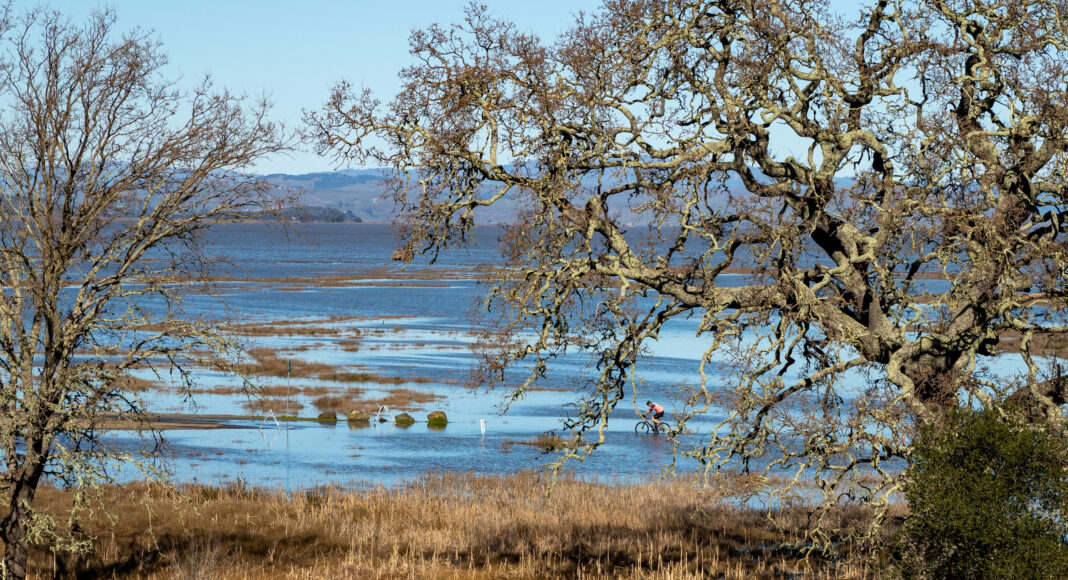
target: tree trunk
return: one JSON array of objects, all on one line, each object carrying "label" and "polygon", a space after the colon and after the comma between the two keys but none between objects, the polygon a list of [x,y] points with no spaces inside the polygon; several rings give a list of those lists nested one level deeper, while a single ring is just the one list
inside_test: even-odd
[{"label": "tree trunk", "polygon": [[926,353],[904,366],[903,372],[914,384],[915,396],[928,413],[927,419],[939,421],[947,417],[950,410],[959,405],[959,392],[966,377],[960,372],[961,352],[933,354]]},{"label": "tree trunk", "polygon": [[12,501],[10,511],[0,525],[0,539],[3,543],[3,580],[23,580],[26,576],[26,568],[28,557],[28,548],[26,540],[26,522],[31,515],[30,508],[34,493],[21,485],[19,490],[12,494]]},{"label": "tree trunk", "polygon": [[36,452],[28,451],[20,476],[16,478],[10,493],[10,506],[8,514],[0,521],[0,541],[3,547],[3,565],[2,574],[3,580],[22,580],[26,577],[28,556],[27,534],[28,524],[32,515],[32,507],[35,495],[45,464],[39,460],[42,456],[39,448]]}]

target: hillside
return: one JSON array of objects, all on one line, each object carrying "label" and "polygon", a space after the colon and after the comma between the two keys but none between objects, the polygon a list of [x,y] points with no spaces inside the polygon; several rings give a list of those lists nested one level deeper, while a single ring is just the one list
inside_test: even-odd
[{"label": "hillside", "polygon": [[[361,221],[373,223],[387,223],[393,220],[395,213],[394,200],[382,197],[385,193],[383,185],[384,177],[378,169],[312,173],[299,175],[275,174],[264,176],[267,181],[279,187],[296,190],[303,206],[336,210],[344,214],[350,212]],[[497,204],[480,212],[478,221],[482,223],[510,223],[516,214],[515,203]]]},{"label": "hillside", "polygon": [[[312,173],[299,175],[273,174],[263,177],[277,187],[297,191],[302,204],[309,208],[332,210],[345,214],[350,211],[360,221],[372,223],[387,223],[393,220],[395,213],[394,202],[390,199],[384,199],[383,175],[380,169],[367,169]],[[502,200],[490,207],[480,209],[477,216],[478,223],[510,223],[515,221],[518,210],[516,202]],[[642,222],[635,213],[626,208],[620,213],[624,222]]]}]

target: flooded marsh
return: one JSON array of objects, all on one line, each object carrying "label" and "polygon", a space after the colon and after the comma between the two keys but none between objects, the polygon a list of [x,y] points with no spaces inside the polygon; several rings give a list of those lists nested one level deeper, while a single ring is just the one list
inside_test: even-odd
[{"label": "flooded marsh", "polygon": [[[225,437],[195,429],[169,429],[165,437],[175,456],[171,464],[175,480],[214,483],[242,480],[259,485],[287,487],[363,483],[397,485],[432,470],[500,474],[539,468],[552,459],[536,445],[518,445],[552,431],[566,437],[562,422],[579,411],[572,403],[597,372],[582,355],[556,358],[548,376],[530,388],[502,414],[505,394],[465,387],[476,359],[470,348],[484,334],[473,315],[485,293],[480,273],[498,268],[497,228],[483,228],[468,249],[442,255],[435,265],[417,261],[405,267],[390,260],[394,239],[389,225],[301,224],[299,236],[287,236],[277,225],[245,224],[220,228],[209,236],[209,250],[226,257],[229,265],[220,270],[212,293],[188,296],[186,310],[219,316],[228,331],[249,350],[239,369],[255,382],[258,392],[248,392],[239,376],[204,370],[191,394],[177,388],[177,378],[145,368],[136,370],[138,392],[154,413],[233,416]],[[593,478],[657,475],[676,458],[676,450],[664,436],[635,435],[634,426],[647,398],[664,402],[670,416],[682,408],[679,386],[699,384],[698,365],[712,338],[695,334],[698,320],[679,320],[666,327],[643,355],[641,381],[631,399],[615,409],[599,450],[574,468]],[[687,443],[699,445],[722,416],[714,410],[690,421]],[[389,417],[405,411],[417,420],[413,427],[345,420],[352,411]],[[708,390],[722,386],[729,353],[715,353],[705,368]],[[425,421],[431,411],[442,411],[449,417],[445,429],[430,429]],[[137,445],[134,434],[117,432],[112,435],[123,444]],[[195,463],[182,458],[193,449],[207,452]],[[340,423],[314,421],[322,413],[335,413]],[[281,416],[293,416],[302,421],[273,421]]]},{"label": "flooded marsh", "polygon": [[[174,416],[226,416],[226,432],[189,427],[166,430],[174,480],[219,483],[238,481],[289,488],[331,484],[398,484],[430,471],[461,471],[496,475],[538,468],[550,459],[530,444],[513,450],[511,442],[532,440],[551,430],[558,430],[589,370],[582,359],[562,360],[548,380],[533,387],[502,416],[503,394],[465,387],[474,358],[470,348],[481,329],[472,326],[472,313],[484,291],[478,280],[499,261],[494,235],[487,235],[467,251],[444,257],[435,266],[417,263],[404,268],[389,260],[394,240],[389,226],[304,224],[299,236],[286,236],[279,227],[262,224],[243,224],[219,229],[208,237],[212,250],[226,257],[230,266],[217,273],[211,293],[188,297],[187,309],[224,316],[224,329],[245,345],[250,356],[238,367],[257,387],[250,393],[239,376],[202,370],[191,393],[177,387],[177,378],[147,367],[136,371],[140,394],[152,412]],[[581,467],[593,477],[654,476],[672,459],[672,447],[664,438],[634,436],[631,409],[621,409],[603,447]],[[412,427],[344,420],[353,411],[391,416],[406,411],[418,421]],[[439,409],[449,418],[444,429],[430,429],[426,415]],[[121,444],[138,445],[137,435],[116,431],[111,435]],[[335,413],[342,419],[339,423],[314,421],[320,413]],[[669,375],[652,390],[669,389]],[[682,365],[663,358],[664,369]],[[286,416],[307,420],[272,420]]]}]

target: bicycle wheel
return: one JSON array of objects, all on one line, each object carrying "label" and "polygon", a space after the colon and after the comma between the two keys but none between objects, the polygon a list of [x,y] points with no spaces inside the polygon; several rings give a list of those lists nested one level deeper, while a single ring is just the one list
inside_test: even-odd
[{"label": "bicycle wheel", "polygon": [[635,434],[648,434],[651,429],[651,425],[646,421],[639,421],[635,426]]}]

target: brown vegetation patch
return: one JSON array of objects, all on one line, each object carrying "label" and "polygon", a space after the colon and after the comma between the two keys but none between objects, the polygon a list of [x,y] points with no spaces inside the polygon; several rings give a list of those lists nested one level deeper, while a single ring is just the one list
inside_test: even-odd
[{"label": "brown vegetation patch", "polygon": [[[123,514],[111,524],[98,510],[85,514],[80,526],[94,541],[95,551],[86,557],[55,557],[44,543],[33,546],[29,572],[38,578],[71,575],[120,579],[167,578],[417,578],[440,577],[459,579],[518,578],[782,578],[867,578],[875,575],[858,560],[853,545],[844,539],[835,544],[837,552],[826,557],[816,553],[808,558],[785,546],[800,539],[808,521],[803,510],[778,512],[780,529],[762,511],[732,508],[721,499],[729,492],[716,485],[703,491],[687,481],[622,485],[603,485],[571,481],[559,482],[547,500],[545,482],[530,473],[498,478],[464,474],[435,474],[400,489],[378,488],[356,492],[334,488],[285,493],[241,486],[184,488],[185,500],[141,484],[107,488],[104,493],[113,513]],[[831,524],[845,531],[867,524],[871,515],[862,508],[848,508],[833,515]],[[70,506],[70,494],[46,488],[40,493],[42,511],[55,513]]]},{"label": "brown vegetation patch", "polygon": [[321,348],[323,343],[318,343],[314,344],[288,345],[285,350],[288,353],[306,352],[316,348]]},{"label": "brown vegetation patch", "polygon": [[247,352],[254,358],[254,362],[238,365],[238,370],[244,374],[248,375],[282,377],[312,376],[332,370],[333,366],[320,363],[314,363],[297,359],[284,359],[278,356],[278,351],[266,348],[254,348]]},{"label": "brown vegetation patch", "polygon": [[400,281],[394,282],[378,281],[356,282],[350,281],[346,286],[355,287],[408,287],[417,286],[423,288],[448,288],[450,285],[442,283],[428,283],[426,282],[415,284],[410,281]]},{"label": "brown vegetation patch", "polygon": [[359,396],[363,394],[364,390],[360,388],[351,387],[342,394],[330,394],[321,396],[312,401],[313,406],[321,412],[332,411],[343,414],[346,414],[355,409],[366,410],[370,404],[359,400]]},{"label": "brown vegetation patch", "polygon": [[119,378],[116,383],[116,388],[129,392],[143,392],[152,389],[166,388],[166,385],[158,381],[150,380],[127,375]]},{"label": "brown vegetation patch", "polygon": [[357,272],[329,274],[311,273],[305,276],[265,277],[216,276],[206,277],[178,277],[174,276],[157,279],[170,283],[199,283],[219,286],[229,284],[252,284],[271,287],[298,287],[309,288],[358,286],[363,285],[382,285],[411,286],[418,281],[420,286],[429,285],[421,283],[448,280],[464,280],[485,277],[486,269],[459,267],[450,268],[436,267],[424,269],[373,268],[369,269],[362,268]]},{"label": "brown vegetation patch", "polygon": [[287,399],[260,398],[246,402],[243,406],[250,411],[257,412],[272,412],[276,414],[281,414],[292,415],[303,409],[304,405],[300,402]]},{"label": "brown vegetation patch", "polygon": [[269,386],[261,386],[259,389],[259,395],[266,397],[280,397],[300,394],[302,391],[302,387],[298,386],[278,385],[271,385]]},{"label": "brown vegetation patch", "polygon": [[335,326],[339,324],[351,321],[353,317],[332,317],[323,319],[307,320],[288,320],[258,323],[253,323],[230,325],[223,327],[224,331],[243,336],[290,336],[294,335],[307,336],[334,336],[342,334],[359,336],[359,330],[351,327]]},{"label": "brown vegetation patch", "polygon": [[334,344],[339,347],[342,351],[347,352],[359,352],[362,343],[360,340],[350,339],[343,339],[335,342]]},{"label": "brown vegetation patch", "polygon": [[[1032,355],[1047,356],[1068,357],[1068,335],[1048,333],[1044,334],[1036,334],[1032,339],[1029,348]],[[998,348],[1000,352],[1014,354],[1019,353],[1022,345],[1022,337],[1018,332],[1010,331],[1003,331],[999,337]]]},{"label": "brown vegetation patch", "polygon": [[424,377],[408,377],[388,376],[367,372],[339,372],[333,370],[329,372],[321,373],[316,378],[338,382],[372,383],[387,384],[418,383],[429,383],[436,382],[432,379]]},{"label": "brown vegetation patch", "polygon": [[580,440],[576,438],[569,439],[565,439],[553,432],[539,434],[535,439],[528,440],[516,441],[514,443],[536,447],[547,453],[560,450],[567,448],[574,449],[580,445]]},{"label": "brown vegetation patch", "polygon": [[388,390],[386,396],[368,401],[363,402],[374,407],[383,406],[388,406],[392,408],[403,408],[413,405],[418,405],[430,403],[438,400],[444,397],[440,395],[403,388]]},{"label": "brown vegetation patch", "polygon": [[245,394],[249,392],[247,388],[237,385],[217,385],[207,388],[196,388],[191,391],[195,394],[207,394],[224,395]]},{"label": "brown vegetation patch", "polygon": [[333,395],[324,395],[313,400],[312,404],[318,411],[323,412],[331,411],[344,414],[356,408],[356,401],[352,398]]}]

